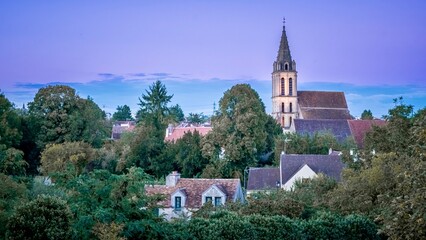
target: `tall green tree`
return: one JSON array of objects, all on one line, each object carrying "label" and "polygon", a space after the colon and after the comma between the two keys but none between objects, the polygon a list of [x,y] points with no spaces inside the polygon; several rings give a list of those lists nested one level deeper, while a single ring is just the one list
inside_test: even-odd
[{"label": "tall green tree", "polygon": [[109,137],[106,127],[105,113],[95,104],[91,98],[87,99],[83,99],[78,96],[73,88],[63,85],[58,85],[54,86],[48,86],[39,90],[36,95],[33,101],[29,103],[29,113],[32,117],[32,129],[38,132],[32,134],[36,137],[35,141],[39,149],[44,149],[45,145],[51,143],[62,143],[66,141],[84,141],[88,142],[94,146],[99,147],[103,139]]},{"label": "tall green tree", "polygon": [[166,87],[159,81],[157,81],[150,86],[148,91],[139,98],[139,103],[140,109],[137,114],[138,121],[142,121],[154,127],[158,130],[166,128],[167,124],[167,119],[169,115],[170,111],[168,104],[172,100],[173,95],[168,95]]},{"label": "tall green tree", "polygon": [[265,108],[257,92],[251,88],[249,84],[238,84],[225,92],[219,103],[219,109],[216,116],[212,117],[212,122],[213,130],[209,133],[209,137],[210,142],[207,147],[203,147],[205,153],[210,154],[211,159],[223,149],[224,153],[224,157],[229,164],[234,176],[240,176],[245,167],[256,165],[260,156],[265,153],[267,147],[266,142],[268,133],[267,128],[268,118],[265,112]]},{"label": "tall green tree", "polygon": [[199,176],[208,163],[208,159],[207,159],[202,156],[201,145],[201,141],[202,137],[197,130],[193,132],[189,132],[185,133],[183,137],[177,140],[173,147],[176,149],[175,160],[183,177],[189,177]]},{"label": "tall green tree", "polygon": [[125,105],[121,106],[117,106],[116,110],[118,110],[113,114],[112,119],[114,121],[119,121],[134,120],[131,113],[130,107],[128,105]]},{"label": "tall green tree", "polygon": [[167,145],[164,141],[164,133],[159,133],[159,131],[150,125],[142,123],[135,128],[132,141],[130,144],[130,153],[126,160],[125,168],[128,168],[134,166],[143,168],[144,171],[159,178],[165,176],[173,170],[174,155],[172,155],[170,151],[167,151]]},{"label": "tall green tree", "polygon": [[168,104],[173,96],[174,95],[168,95],[166,87],[159,81],[155,81],[142,96],[139,104],[141,108],[138,112],[137,116],[139,123],[135,131],[135,138],[136,140],[131,143],[130,148],[131,152],[128,157],[127,166],[135,166],[143,168],[147,173],[155,175],[157,177],[166,176],[173,168],[173,156],[170,156],[170,152],[166,151],[166,143],[164,142],[165,132],[168,123],[172,122],[170,107],[169,109]]},{"label": "tall green tree", "polygon": [[398,99],[394,99],[395,107],[389,110],[387,115],[384,116],[388,123],[387,125],[383,126],[373,126],[373,130],[367,133],[365,139],[365,148],[370,151],[374,149],[375,151],[388,153],[392,152],[405,153],[409,150],[410,141],[411,137],[410,130],[413,123],[412,119],[413,115],[413,106],[404,104],[401,97]]}]

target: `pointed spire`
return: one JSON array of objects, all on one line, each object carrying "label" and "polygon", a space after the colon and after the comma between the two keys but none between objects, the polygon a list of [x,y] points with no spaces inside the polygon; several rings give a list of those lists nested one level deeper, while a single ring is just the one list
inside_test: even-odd
[{"label": "pointed spire", "polygon": [[283,18],[283,27],[281,39],[277,57],[276,63],[283,67],[276,69],[279,70],[284,70],[285,72],[284,65],[286,63],[288,63],[288,67],[287,71],[289,70],[293,70],[292,63],[292,59],[290,51],[286,33],[285,28],[285,18]]}]

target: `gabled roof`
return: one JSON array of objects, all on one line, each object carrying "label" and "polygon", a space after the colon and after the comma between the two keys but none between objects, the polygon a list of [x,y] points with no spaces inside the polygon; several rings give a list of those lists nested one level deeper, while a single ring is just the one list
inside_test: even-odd
[{"label": "gabled roof", "polygon": [[165,141],[175,142],[176,141],[181,138],[182,138],[185,133],[190,132],[194,133],[196,131],[202,136],[204,136],[213,129],[211,128],[213,127],[202,126],[193,127],[195,126],[189,126],[187,127],[175,127],[170,134],[166,134],[165,139]]},{"label": "gabled roof", "polygon": [[165,196],[165,200],[159,204],[165,207],[171,207],[171,194],[180,189],[184,188],[187,196],[185,207],[190,208],[200,208],[202,203],[202,194],[208,189],[212,186],[215,185],[223,192],[227,195],[227,200],[232,200],[236,194],[240,186],[240,179],[206,179],[184,178],[180,178],[175,186],[157,185],[146,185],[145,190],[147,195],[151,195],[160,194]]},{"label": "gabled roof", "polygon": [[348,120],[349,124],[352,135],[353,136],[358,147],[359,148],[363,148],[364,146],[364,139],[366,135],[366,133],[372,130],[373,126],[383,126],[387,124],[387,122],[383,120]]},{"label": "gabled roof", "polygon": [[247,186],[247,190],[259,190],[272,189],[276,188],[276,182],[281,180],[280,179],[279,169],[280,168],[277,167],[273,168],[250,168],[249,170]]},{"label": "gabled roof", "polygon": [[351,136],[351,133],[348,122],[347,120],[334,119],[332,120],[328,119],[316,120],[294,119],[294,126],[297,133],[302,135],[307,134],[311,136],[316,133],[323,132],[329,132],[334,135],[339,142],[343,142],[347,137]]},{"label": "gabled roof", "polygon": [[337,180],[341,180],[340,179],[341,172],[345,165],[340,161],[340,156],[334,155],[294,155],[292,154],[288,155],[282,154],[280,161],[280,168],[282,176],[282,184],[284,184],[306,164],[310,168],[317,174],[321,173],[326,175]]},{"label": "gabled roof", "polygon": [[342,92],[338,92],[316,91],[298,91],[298,103],[301,108],[333,108],[348,109],[344,93]]}]

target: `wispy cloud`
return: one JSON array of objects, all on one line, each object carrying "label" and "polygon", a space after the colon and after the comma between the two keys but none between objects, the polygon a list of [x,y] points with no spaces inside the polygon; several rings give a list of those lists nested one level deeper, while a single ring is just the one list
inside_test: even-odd
[{"label": "wispy cloud", "polygon": [[[210,115],[213,111],[213,104],[217,105],[224,92],[235,84],[244,83],[250,84],[258,93],[266,107],[266,112],[271,113],[271,81],[252,79],[225,79],[221,78],[199,79],[189,74],[154,73],[134,73],[130,74],[98,73],[96,79],[78,83],[65,82],[35,83],[16,83],[12,89],[4,89],[6,96],[18,106],[28,102],[32,101],[38,89],[50,85],[68,85],[76,89],[77,93],[83,97],[91,96],[99,106],[112,115],[118,105],[129,105],[134,113],[138,110],[139,98],[154,81],[161,80],[166,86],[169,93],[174,95],[172,104],[179,104],[185,113],[194,112],[203,112]],[[393,107],[393,99],[402,96],[407,104],[411,104],[418,108],[425,107],[426,97],[426,87],[413,85],[389,86],[366,86],[342,83],[318,82],[299,82],[298,90],[344,91],[352,115],[359,116],[364,109],[370,109],[375,116],[379,117],[387,113],[388,109]]]}]

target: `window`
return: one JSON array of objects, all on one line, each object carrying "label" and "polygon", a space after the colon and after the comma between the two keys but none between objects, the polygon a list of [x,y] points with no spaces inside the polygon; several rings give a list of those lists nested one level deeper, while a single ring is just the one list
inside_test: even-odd
[{"label": "window", "polygon": [[181,197],[180,196],[176,196],[175,199],[175,208],[176,210],[180,210],[181,208]]},{"label": "window", "polygon": [[284,126],[285,122],[285,118],[283,116],[282,118],[281,125]]},{"label": "window", "polygon": [[292,103],[290,103],[289,106],[289,111],[292,112],[293,112],[292,109]]},{"label": "window", "polygon": [[293,89],[292,78],[290,78],[289,81],[289,95],[292,96],[293,94]]},{"label": "window", "polygon": [[212,197],[206,197],[205,200],[206,204],[208,202],[212,202]]},{"label": "window", "polygon": [[286,62],[285,67],[286,72],[288,69],[288,64]]},{"label": "window", "polygon": [[215,206],[220,206],[222,204],[221,197],[215,197],[214,207]]},{"label": "window", "polygon": [[291,115],[289,121],[291,127],[292,124],[292,119]]},{"label": "window", "polygon": [[281,78],[281,95],[285,95],[285,82],[284,78]]},{"label": "window", "polygon": [[284,103],[282,103],[281,108],[281,112],[284,113],[285,112],[285,108],[283,107],[285,107]]}]

